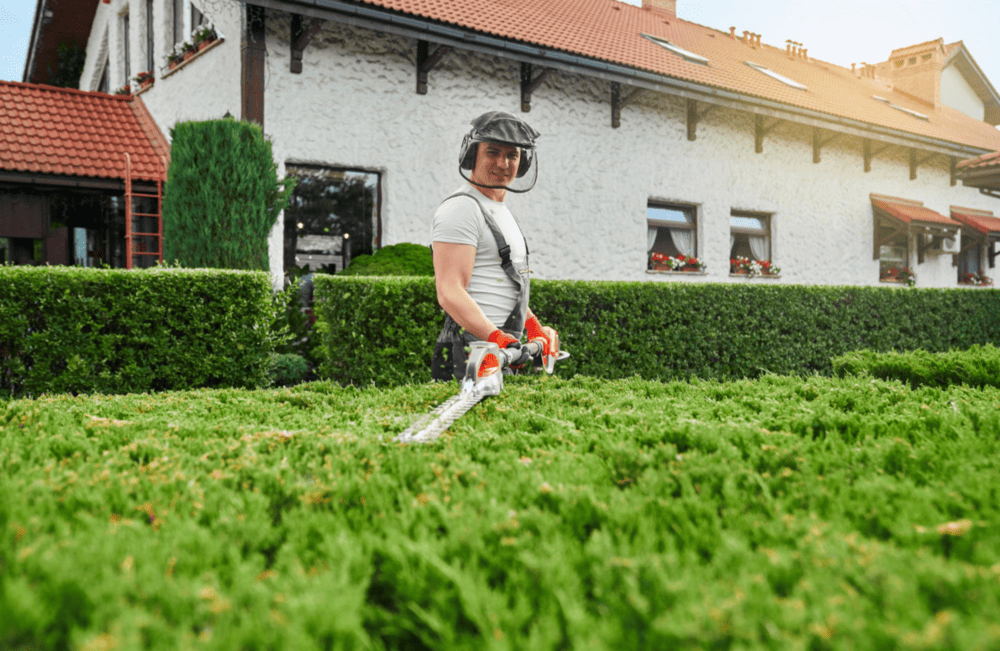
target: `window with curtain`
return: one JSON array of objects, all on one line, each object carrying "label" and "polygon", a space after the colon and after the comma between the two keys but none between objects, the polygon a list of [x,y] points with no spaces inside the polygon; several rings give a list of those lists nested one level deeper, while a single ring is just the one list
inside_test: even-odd
[{"label": "window with curtain", "polygon": [[733,267],[732,259],[745,258],[750,261],[771,262],[771,216],[767,214],[739,211],[733,210],[731,214],[730,259]]},{"label": "window with curtain", "polygon": [[647,269],[653,269],[653,255],[658,254],[676,258],[682,256],[689,258],[697,256],[697,230],[696,209],[692,206],[677,205],[649,202],[647,206]]}]

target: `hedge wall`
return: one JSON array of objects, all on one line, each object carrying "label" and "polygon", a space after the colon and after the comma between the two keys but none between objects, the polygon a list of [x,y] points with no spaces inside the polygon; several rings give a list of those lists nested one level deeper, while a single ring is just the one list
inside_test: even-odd
[{"label": "hedge wall", "polygon": [[[896,351],[923,349],[934,353],[1000,341],[1000,290],[901,289],[877,287],[609,282],[535,281],[532,285],[532,308],[542,322],[558,329],[564,348],[573,355],[560,366],[562,376],[579,374],[611,379],[634,376],[665,379],[757,377],[765,373],[832,375],[831,358],[853,350]],[[444,316],[436,302],[433,279],[316,276],[316,310],[321,320],[328,357],[319,374],[342,383],[390,385],[430,380],[430,356]]]},{"label": "hedge wall", "polygon": [[125,393],[205,387],[255,387],[267,384],[268,359],[272,346],[268,332],[271,316],[271,285],[267,273],[166,268],[133,271],[63,267],[5,267],[0,268],[0,397],[36,395],[44,393]]}]

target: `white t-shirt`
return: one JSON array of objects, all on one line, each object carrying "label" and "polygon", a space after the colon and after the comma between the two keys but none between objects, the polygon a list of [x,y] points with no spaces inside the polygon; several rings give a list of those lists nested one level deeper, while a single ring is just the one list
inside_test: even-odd
[{"label": "white t-shirt", "polygon": [[[470,196],[458,196],[445,201],[434,214],[430,241],[470,245],[476,247],[476,258],[467,291],[491,322],[498,327],[503,325],[514,308],[519,288],[503,271],[496,241],[485,220],[475,200]],[[526,246],[524,238],[514,218],[503,203],[494,201],[483,194],[471,184],[465,184],[459,191],[475,195],[484,209],[488,211],[501,230],[510,248],[510,256],[515,265],[522,265],[526,257]]]}]

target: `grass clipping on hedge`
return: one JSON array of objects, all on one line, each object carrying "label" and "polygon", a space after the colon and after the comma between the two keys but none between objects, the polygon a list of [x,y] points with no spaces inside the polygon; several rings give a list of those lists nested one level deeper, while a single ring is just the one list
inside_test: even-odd
[{"label": "grass clipping on hedge", "polygon": [[1000,390],[962,387],[910,389],[901,383],[870,379],[765,377],[756,381],[672,383],[543,377],[512,377],[499,397],[489,398],[460,419],[435,446],[401,446],[390,441],[415,418],[456,391],[451,383],[362,390],[321,383],[280,390],[207,390],[156,395],[55,397],[9,402],[0,417],[0,648],[404,649],[995,648],[1000,644],[1000,444]]}]

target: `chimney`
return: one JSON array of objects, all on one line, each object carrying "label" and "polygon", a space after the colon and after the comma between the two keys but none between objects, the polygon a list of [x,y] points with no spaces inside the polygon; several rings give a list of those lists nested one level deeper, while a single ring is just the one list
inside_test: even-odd
[{"label": "chimney", "polygon": [[676,17],[676,4],[677,0],[642,0],[642,7],[644,10],[648,10],[663,14],[670,17]]},{"label": "chimney", "polygon": [[728,29],[730,29],[730,35],[732,39],[736,40],[736,26],[732,26]]},{"label": "chimney", "polygon": [[911,47],[893,51],[887,63],[882,66],[882,71],[892,82],[894,89],[905,93],[925,102],[936,108],[941,105],[941,78],[944,58],[943,39],[938,39],[918,47]]}]

